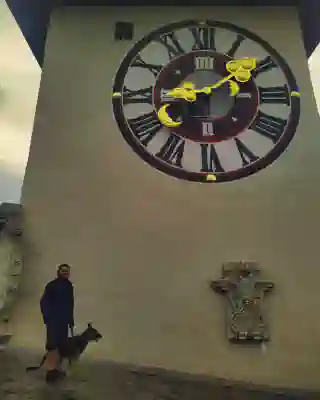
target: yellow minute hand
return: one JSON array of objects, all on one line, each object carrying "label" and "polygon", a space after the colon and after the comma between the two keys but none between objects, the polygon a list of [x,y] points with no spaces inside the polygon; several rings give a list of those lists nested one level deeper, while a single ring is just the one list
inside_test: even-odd
[{"label": "yellow minute hand", "polygon": [[[195,102],[197,98],[197,93],[203,93],[210,94],[212,90],[218,88],[228,81],[230,85],[231,91],[231,95],[234,96],[239,92],[240,88],[237,82],[247,82],[251,77],[251,72],[256,66],[256,59],[243,58],[245,59],[233,60],[226,64],[226,68],[229,73],[229,75],[213,85],[197,90],[195,88],[193,83],[189,82],[185,82],[182,87],[180,87],[173,89],[169,92],[169,96],[174,98],[178,98],[183,99],[189,102]],[[235,82],[230,80],[235,77]]]},{"label": "yellow minute hand", "polygon": [[233,81],[231,81],[231,78],[235,75],[231,74],[230,75],[224,78],[215,84],[210,86],[205,87],[201,89],[193,91],[197,94],[198,93],[200,93],[211,94],[212,90],[221,87],[224,83],[228,82],[230,86],[231,93],[230,95],[234,97],[235,96],[239,93],[240,89],[240,87],[237,82]]},{"label": "yellow minute hand", "polygon": [[220,87],[225,83],[231,79],[235,75],[231,74],[226,77],[222,79],[215,84],[198,90],[195,90],[195,93],[209,93],[214,89],[216,89]]},{"label": "yellow minute hand", "polygon": [[[226,64],[226,68],[229,73],[230,74],[215,84],[204,88],[199,90],[195,90],[195,93],[205,93],[209,94],[212,90],[221,87],[225,83],[229,81],[234,77],[237,82],[244,83],[250,80],[251,76],[251,71],[256,68],[256,59],[243,58],[245,59],[233,60]],[[239,87],[235,81],[233,86],[231,86],[232,92],[232,96],[239,92]]]}]

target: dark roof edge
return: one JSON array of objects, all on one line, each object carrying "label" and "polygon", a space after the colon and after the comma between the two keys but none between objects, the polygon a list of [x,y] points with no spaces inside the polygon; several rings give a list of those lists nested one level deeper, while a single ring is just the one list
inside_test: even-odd
[{"label": "dark roof edge", "polygon": [[[84,5],[88,2],[84,0],[51,0],[51,2],[42,0],[6,0],[7,4],[27,42],[40,67],[42,67],[44,58],[46,38],[51,14],[55,8],[66,5]],[[320,13],[320,0],[299,0],[298,9],[306,52],[307,56],[310,57],[320,41],[320,25],[318,20]],[[89,0],[91,5],[95,4],[94,0]],[[275,3],[271,2],[269,5],[273,7]],[[282,1],[278,0],[277,3],[280,5]],[[101,4],[101,1],[96,2]]]}]

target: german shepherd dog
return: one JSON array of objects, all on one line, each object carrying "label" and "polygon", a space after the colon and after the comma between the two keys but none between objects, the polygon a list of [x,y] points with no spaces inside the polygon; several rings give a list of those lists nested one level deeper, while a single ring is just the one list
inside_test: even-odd
[{"label": "german shepherd dog", "polygon": [[[57,349],[59,356],[59,367],[66,358],[68,361],[70,367],[72,362],[78,360],[81,355],[85,350],[89,343],[94,341],[98,342],[103,336],[89,323],[87,328],[80,335],[76,335],[70,338],[65,342],[59,345]],[[47,382],[53,382],[60,378],[62,378],[65,376],[65,372],[60,369],[55,369],[51,371],[47,371],[46,378]],[[25,369],[28,371],[37,370],[41,368],[46,360],[48,353],[46,353],[43,357],[39,365],[35,366],[30,366]]]}]

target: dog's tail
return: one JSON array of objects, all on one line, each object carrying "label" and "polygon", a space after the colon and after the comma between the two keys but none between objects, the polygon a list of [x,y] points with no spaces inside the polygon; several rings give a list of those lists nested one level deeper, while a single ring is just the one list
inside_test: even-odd
[{"label": "dog's tail", "polygon": [[31,371],[40,369],[42,365],[43,365],[46,358],[46,355],[44,355],[39,365],[37,366],[30,366],[26,368],[26,371]]}]

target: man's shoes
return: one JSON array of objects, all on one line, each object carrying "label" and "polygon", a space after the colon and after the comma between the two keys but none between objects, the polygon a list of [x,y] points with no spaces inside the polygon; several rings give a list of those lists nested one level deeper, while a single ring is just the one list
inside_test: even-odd
[{"label": "man's shoes", "polygon": [[60,357],[57,349],[53,350],[51,350],[47,352],[46,360],[45,361],[44,365],[46,370],[49,371],[57,370],[58,367],[60,363]]},{"label": "man's shoes", "polygon": [[58,369],[54,369],[46,372],[46,374],[45,378],[47,383],[52,384],[57,382],[65,378],[65,372]]}]

